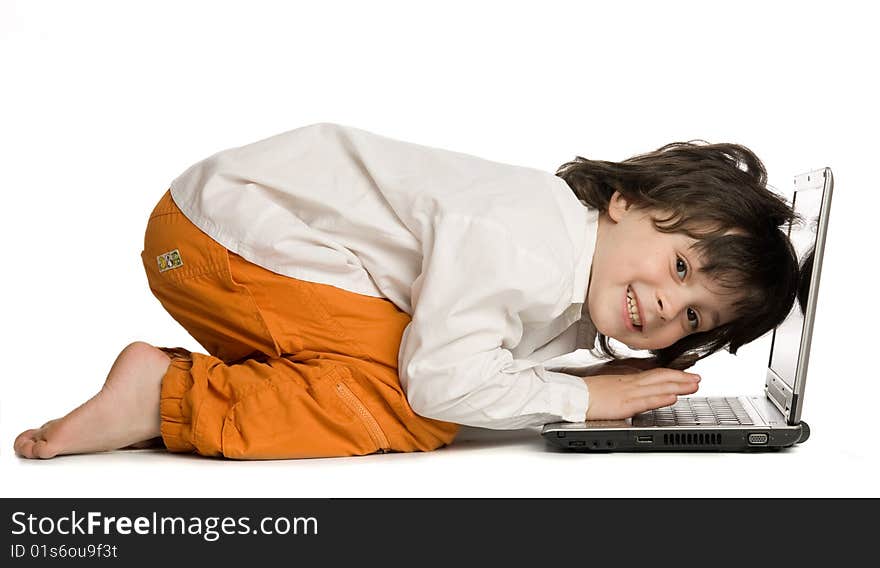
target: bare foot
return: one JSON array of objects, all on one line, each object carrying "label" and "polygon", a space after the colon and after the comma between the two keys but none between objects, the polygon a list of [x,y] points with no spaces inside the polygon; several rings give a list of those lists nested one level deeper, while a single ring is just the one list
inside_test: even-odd
[{"label": "bare foot", "polygon": [[159,403],[161,383],[171,359],[159,349],[145,342],[134,342],[123,349],[113,364],[103,387],[96,395],[63,417],[48,422],[39,428],[24,431],[14,441],[14,451],[25,458],[51,458],[58,455],[97,452],[129,447],[150,447],[160,435]]}]

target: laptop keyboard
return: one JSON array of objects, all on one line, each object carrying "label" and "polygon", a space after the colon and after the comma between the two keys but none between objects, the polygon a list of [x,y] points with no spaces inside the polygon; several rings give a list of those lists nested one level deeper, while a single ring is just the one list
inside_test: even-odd
[{"label": "laptop keyboard", "polygon": [[633,417],[633,426],[724,425],[753,425],[751,419],[737,398],[702,397],[682,397],[674,405],[645,412]]}]

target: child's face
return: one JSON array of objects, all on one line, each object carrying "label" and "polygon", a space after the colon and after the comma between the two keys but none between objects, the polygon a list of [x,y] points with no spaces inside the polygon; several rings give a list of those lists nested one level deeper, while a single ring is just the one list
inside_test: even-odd
[{"label": "child's face", "polygon": [[[596,247],[593,258],[588,296],[589,314],[598,331],[623,343],[634,350],[660,349],[667,347],[689,334],[708,330],[731,321],[734,316],[732,306],[735,296],[722,294],[722,290],[698,270],[702,263],[693,246],[697,241],[681,233],[664,233],[657,230],[652,223],[652,212],[632,208],[619,193],[614,193],[607,213],[600,215]],[[628,294],[633,296],[637,314],[632,318]]]}]

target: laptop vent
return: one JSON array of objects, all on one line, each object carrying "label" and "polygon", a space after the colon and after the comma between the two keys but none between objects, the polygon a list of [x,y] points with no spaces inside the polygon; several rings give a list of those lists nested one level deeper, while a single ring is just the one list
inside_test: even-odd
[{"label": "laptop vent", "polygon": [[663,444],[668,446],[703,445],[720,445],[722,442],[722,435],[719,433],[673,433],[663,435]]}]

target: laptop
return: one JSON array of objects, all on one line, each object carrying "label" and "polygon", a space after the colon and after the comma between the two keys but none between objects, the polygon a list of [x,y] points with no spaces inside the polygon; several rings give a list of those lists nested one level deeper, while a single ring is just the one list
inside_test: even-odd
[{"label": "laptop", "polygon": [[792,204],[804,221],[788,226],[788,235],[799,258],[801,273],[796,301],[787,318],[774,330],[763,396],[680,397],[674,405],[641,413],[625,420],[599,420],[576,423],[560,422],[545,424],[541,434],[552,447],[576,451],[758,451],[777,450],[805,442],[810,434],[809,426],[801,419],[810,349],[833,186],[832,170],[828,167],[804,173],[795,177]]}]

